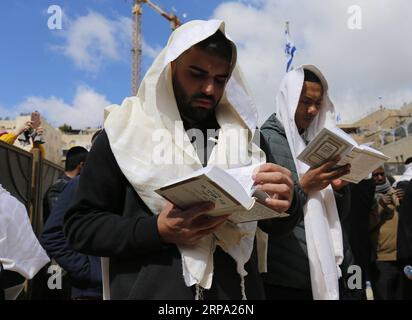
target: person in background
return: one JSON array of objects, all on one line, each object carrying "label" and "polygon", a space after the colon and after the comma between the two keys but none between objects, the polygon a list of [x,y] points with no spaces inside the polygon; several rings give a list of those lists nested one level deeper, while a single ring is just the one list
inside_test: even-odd
[{"label": "person in background", "polygon": [[401,298],[401,271],[400,266],[397,260],[397,240],[400,202],[395,190],[392,188],[390,183],[386,176],[383,166],[373,171],[372,175],[376,186],[375,197],[375,203],[370,215],[370,236],[372,249],[372,256],[375,274],[372,276],[373,280],[372,284],[374,295],[376,300],[393,300]]},{"label": "person in background", "polygon": [[[88,152],[85,148],[77,146],[69,149],[66,155],[65,171],[47,190],[43,198],[43,226],[47,221],[51,211],[52,211],[61,193],[71,179],[79,175],[87,158]],[[49,266],[45,266],[37,275],[35,280],[34,293],[38,298],[50,300],[66,300],[71,298],[71,289],[69,283],[67,274],[63,269],[62,274],[62,290],[52,290],[47,287],[47,280],[49,276],[48,271]],[[50,265],[56,265],[56,261],[52,261]]]},{"label": "person in background", "polygon": [[[67,273],[68,279],[71,289],[71,298],[75,300],[97,300],[102,298],[102,281],[100,257],[91,256],[82,254],[74,250],[68,243],[64,235],[63,226],[64,216],[70,205],[73,199],[78,186],[80,175],[77,175],[68,182],[56,203],[44,227],[40,242],[47,252],[50,258],[54,259],[61,268]],[[99,130],[92,136],[92,146],[101,129]]]},{"label": "person in background", "polygon": [[60,194],[63,190],[68,182],[73,178],[79,175],[83,167],[87,157],[88,153],[87,149],[79,146],[76,146],[69,149],[66,155],[65,172],[49,187],[44,196],[43,201],[43,223],[47,223],[46,222],[50,213],[58,199]]},{"label": "person in background", "polygon": [[[33,121],[27,121],[22,125],[11,132],[9,132],[5,131],[0,133],[0,141],[2,141],[8,144],[13,145],[18,138],[20,136],[26,132],[34,132],[34,135],[38,135],[43,136],[44,132],[44,130],[41,126],[36,129],[32,129]],[[45,147],[44,149],[43,143],[38,143],[33,140],[33,146],[32,150],[36,148],[38,148],[39,149],[41,153],[41,157],[44,159],[46,156]]]}]

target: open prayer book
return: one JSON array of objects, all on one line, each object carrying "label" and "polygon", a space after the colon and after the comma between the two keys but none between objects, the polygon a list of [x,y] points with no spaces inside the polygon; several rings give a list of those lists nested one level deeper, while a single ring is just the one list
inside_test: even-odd
[{"label": "open prayer book", "polygon": [[254,189],[254,182],[252,178],[253,166],[225,170],[215,166],[208,166],[197,171],[185,178],[170,183],[155,191],[160,195],[181,209],[185,209],[202,202],[214,202],[215,208],[206,214],[214,216],[230,214],[229,220],[235,223],[240,223],[265,219],[278,218],[290,216],[286,213],[281,213],[274,210],[265,203],[265,199],[269,197],[267,193]]},{"label": "open prayer book", "polygon": [[360,145],[349,135],[339,128],[323,128],[317,136],[309,143],[305,149],[297,158],[311,167],[318,167],[339,154],[342,159],[338,162],[337,167],[343,166],[347,164],[351,164],[350,173],[340,178],[349,182],[358,183],[390,158],[379,151],[366,145]]}]

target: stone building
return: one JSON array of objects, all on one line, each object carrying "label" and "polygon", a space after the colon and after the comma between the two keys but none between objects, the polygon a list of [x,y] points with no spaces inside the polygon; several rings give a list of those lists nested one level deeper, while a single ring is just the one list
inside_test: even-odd
[{"label": "stone building", "polygon": [[[46,159],[50,161],[59,165],[61,164],[61,160],[62,150],[61,146],[62,134],[60,130],[55,128],[42,118],[42,122],[41,125],[44,129],[44,139],[46,142],[44,146],[46,154]],[[31,119],[30,114],[17,116],[15,119],[9,120],[0,120],[0,131],[13,131]],[[17,139],[14,144],[16,146],[27,151],[30,151],[32,147],[31,145],[23,147]]]},{"label": "stone building", "polygon": [[381,107],[376,111],[351,124],[343,124],[338,126],[347,132],[351,134],[358,143],[368,143],[382,152],[391,158],[388,163],[389,165],[402,167],[405,160],[412,156],[412,103],[405,104],[399,109],[388,109]]}]

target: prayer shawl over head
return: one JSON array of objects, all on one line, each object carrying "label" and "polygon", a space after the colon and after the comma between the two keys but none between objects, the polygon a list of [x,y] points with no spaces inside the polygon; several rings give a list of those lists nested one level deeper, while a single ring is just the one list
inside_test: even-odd
[{"label": "prayer shawl over head", "polygon": [[[154,214],[159,214],[166,201],[153,191],[169,182],[186,176],[201,168],[202,164],[185,131],[176,102],[173,89],[170,63],[191,47],[211,36],[219,30],[227,37],[224,23],[218,20],[202,21],[187,22],[172,33],[167,45],[158,56],[145,76],[139,89],[138,96],[125,99],[121,107],[111,108],[105,126],[112,151],[119,166],[125,176],[142,199]],[[231,41],[233,49],[231,76],[223,96],[215,111],[217,120],[220,126],[217,143],[213,149],[208,164],[217,165],[223,168],[233,168],[255,164],[265,161],[263,152],[250,142],[257,124],[257,112],[236,61],[236,46]],[[213,275],[213,254],[217,244],[236,261],[241,280],[239,289],[245,299],[244,278],[247,274],[243,265],[249,260],[252,253],[257,222],[238,225],[225,223],[214,233],[203,238],[196,247],[179,246],[182,259],[183,277],[186,285],[206,289],[211,288]],[[248,153],[250,161],[241,165],[235,158],[238,153]]]},{"label": "prayer shawl over head", "polygon": [[[339,299],[339,289],[338,280],[341,275],[340,265],[343,259],[342,232],[337,210],[333,189],[329,186],[322,191],[309,194],[307,203],[304,208],[304,220],[310,269],[312,291],[314,299]],[[311,141],[322,128],[335,125],[335,112],[334,107],[328,95],[328,85],[322,73],[315,66],[305,65],[287,73],[282,82],[276,101],[276,114],[284,127],[298,173],[301,178],[310,168],[296,157],[305,149],[306,144],[299,132],[295,122],[295,115],[304,81],[304,68],[314,72],[320,79],[324,90],[322,104],[319,113],[304,134],[307,141]]]},{"label": "prayer shawl over head", "polygon": [[26,209],[23,204],[13,197],[0,184],[0,260],[5,270],[13,271],[18,273],[27,279],[32,279],[40,269],[50,261],[46,253],[40,244],[33,231]]}]

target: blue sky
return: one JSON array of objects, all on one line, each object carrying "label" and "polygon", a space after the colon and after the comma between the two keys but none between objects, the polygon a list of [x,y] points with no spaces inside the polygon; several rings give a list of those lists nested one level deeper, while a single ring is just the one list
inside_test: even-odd
[{"label": "blue sky", "polygon": [[[412,7],[409,0],[342,0],[336,1],[306,0],[152,0],[169,12],[174,12],[183,20],[216,18],[225,20],[228,32],[238,45],[239,61],[255,99],[261,124],[274,110],[276,94],[285,71],[284,40],[284,21],[290,21],[292,37],[298,49],[294,62],[295,67],[301,64],[315,64],[325,75],[329,82],[329,93],[344,122],[351,122],[378,108],[381,103],[387,108],[398,108],[412,100],[412,44],[410,32],[412,28]],[[37,108],[55,126],[66,122],[78,128],[101,125],[104,107],[112,103],[120,104],[130,93],[130,34],[131,0],[0,0],[0,117],[13,117],[17,114]],[[143,71],[147,69],[155,56],[164,45],[170,33],[169,23],[145,5],[143,25],[144,45]],[[49,30],[47,9],[52,5],[60,6],[64,14],[62,30]],[[353,5],[359,12],[359,28],[353,28]]]},{"label": "blue sky", "polygon": [[[77,66],[73,60],[62,53],[57,47],[65,45],[66,40],[63,35],[69,26],[68,19],[72,22],[82,16],[86,16],[92,12],[103,16],[113,21],[121,17],[130,17],[132,0],[1,0],[0,5],[0,38],[3,46],[0,52],[0,96],[1,116],[13,115],[12,110],[28,97],[57,97],[67,103],[71,103],[79,86],[88,87],[105,96],[108,101],[119,104],[130,92],[130,44],[127,40],[122,45],[123,52],[119,53],[119,59],[105,59],[99,68],[91,71]],[[160,5],[168,12],[175,12],[183,21],[196,18],[203,19],[209,18],[220,1],[214,0],[176,0],[153,1]],[[152,48],[160,48],[165,44],[170,33],[169,22],[149,8],[145,6],[144,11],[143,30],[145,40]],[[57,5],[61,7],[64,14],[62,30],[48,30],[48,20],[51,15],[46,12],[50,5]],[[152,58],[145,55],[143,63],[144,71],[150,64]]]}]

